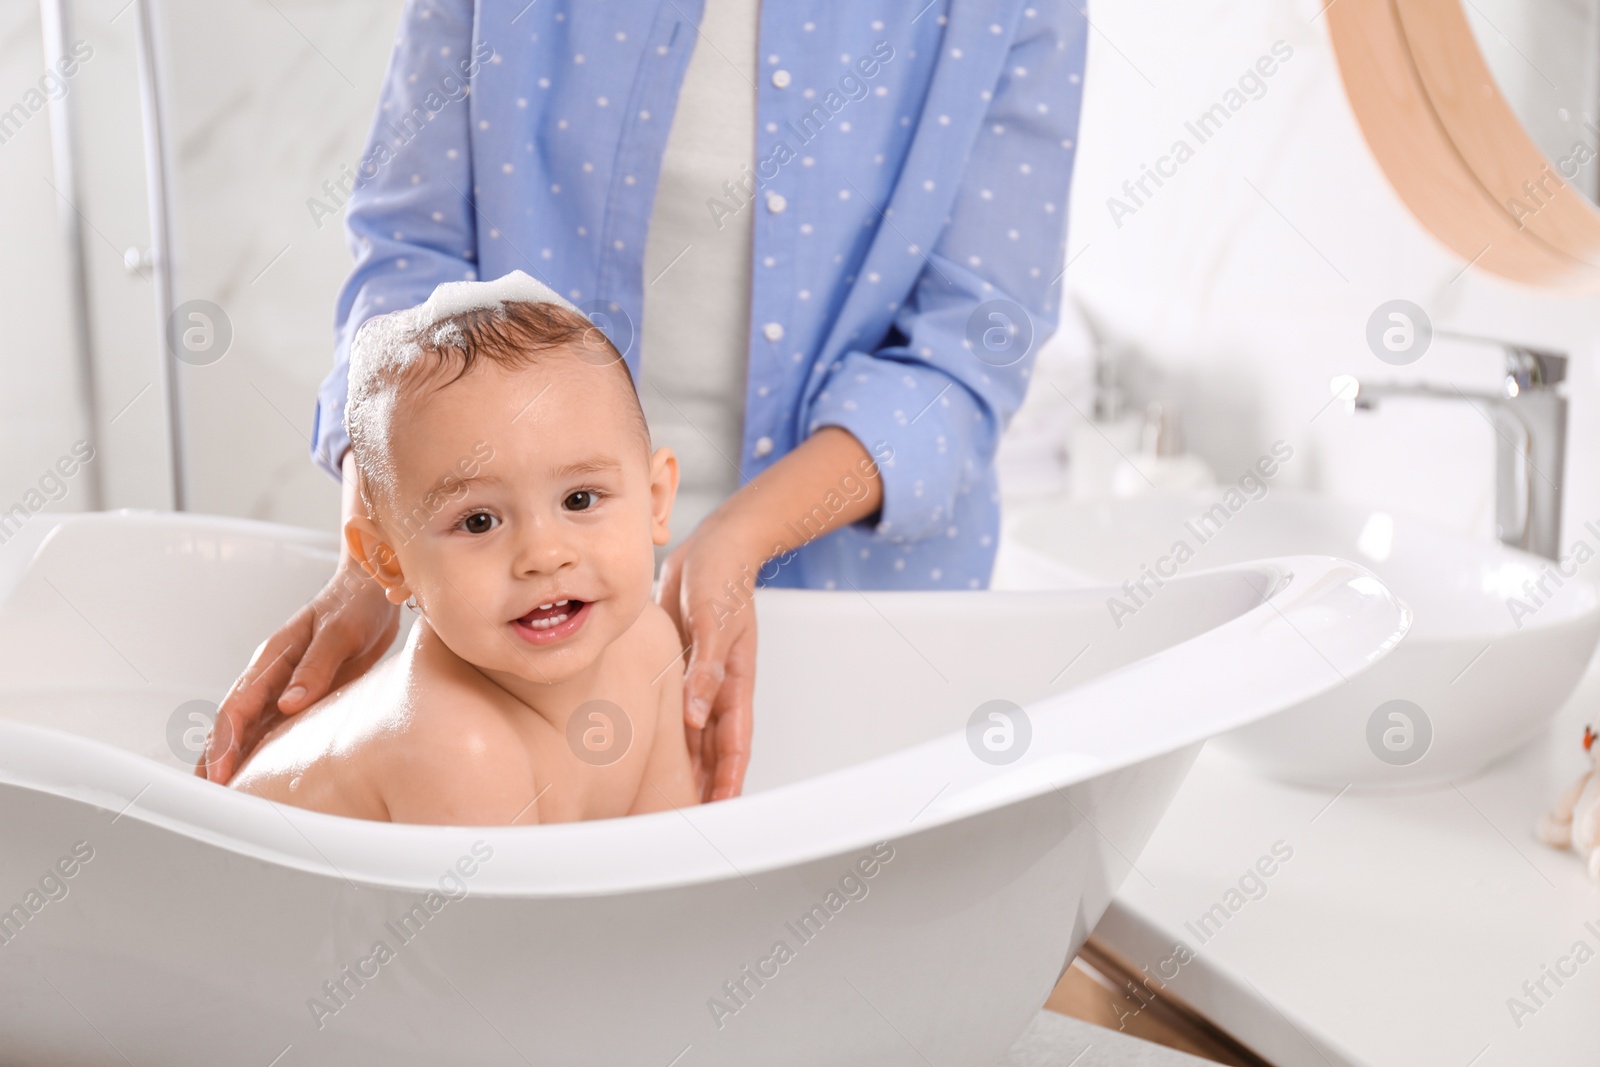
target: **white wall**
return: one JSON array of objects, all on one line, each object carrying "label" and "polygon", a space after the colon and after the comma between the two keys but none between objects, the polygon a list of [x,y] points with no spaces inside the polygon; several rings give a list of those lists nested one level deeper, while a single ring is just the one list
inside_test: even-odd
[{"label": "white wall", "polygon": [[177,267],[176,300],[207,299],[224,308],[234,331],[233,346],[219,362],[183,369],[191,510],[334,528],[338,511],[338,484],[312,463],[309,442],[317,387],[332,365],[334,299],[351,265],[340,215],[316,225],[305,201],[360,158],[400,15],[401,0],[329,0],[265,3],[217,3],[213,0],[164,0],[164,34],[175,161]]},{"label": "white wall", "polygon": [[[1141,398],[1171,398],[1184,405],[1190,445],[1230,479],[1279,437],[1297,448],[1282,477],[1291,484],[1426,517],[1488,537],[1493,529],[1493,430],[1469,405],[1394,401],[1377,413],[1349,416],[1338,403],[1325,409],[1332,375],[1425,378],[1495,389],[1501,359],[1495,350],[1440,339],[1412,366],[1392,369],[1375,358],[1363,339],[1368,316],[1382,302],[1401,297],[1422,305],[1438,328],[1507,338],[1570,352],[1572,412],[1566,530],[1600,516],[1595,409],[1600,397],[1600,300],[1545,294],[1470,270],[1415,223],[1391,191],[1367,149],[1344,97],[1317,0],[1192,0],[1162,3],[1106,0],[1089,8],[1094,23],[1071,222],[1069,282],[1094,325],[1143,367]],[[1181,138],[1198,143],[1183,125],[1219,99],[1279,39],[1294,50],[1265,86],[1132,214],[1114,220],[1106,202]]]}]

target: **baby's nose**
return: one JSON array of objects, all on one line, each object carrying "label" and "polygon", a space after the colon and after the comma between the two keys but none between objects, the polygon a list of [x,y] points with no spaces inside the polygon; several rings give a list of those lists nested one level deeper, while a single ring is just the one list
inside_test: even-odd
[{"label": "baby's nose", "polygon": [[528,525],[518,543],[516,566],[520,572],[536,572],[547,573],[576,562],[579,557],[580,546],[572,531],[555,524],[541,522]]}]

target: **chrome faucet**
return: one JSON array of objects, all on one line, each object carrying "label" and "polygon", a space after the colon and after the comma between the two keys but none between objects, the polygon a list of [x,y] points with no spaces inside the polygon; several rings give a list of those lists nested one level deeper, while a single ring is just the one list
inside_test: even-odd
[{"label": "chrome faucet", "polygon": [[1568,357],[1507,342],[1440,331],[1437,335],[1498,345],[1505,351],[1506,374],[1501,395],[1425,383],[1368,383],[1349,376],[1336,376],[1331,385],[1336,398],[1346,401],[1350,410],[1375,410],[1382,398],[1415,397],[1470,402],[1491,423],[1497,434],[1496,522],[1501,543],[1552,559],[1559,557],[1567,428],[1568,400],[1557,388],[1565,380]]}]

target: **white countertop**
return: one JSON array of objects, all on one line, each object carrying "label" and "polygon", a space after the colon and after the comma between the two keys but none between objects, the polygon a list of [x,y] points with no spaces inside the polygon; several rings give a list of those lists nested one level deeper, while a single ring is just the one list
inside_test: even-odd
[{"label": "white countertop", "polygon": [[[1547,734],[1477,777],[1428,791],[1383,794],[1317,791],[1274,784],[1214,751],[1204,751],[1097,930],[1097,938],[1157,979],[1172,974],[1171,991],[1265,1057],[1283,1067],[1343,1065],[1481,1067],[1548,1067],[1600,1063],[1600,890],[1573,853],[1548,848],[1532,834],[1536,819],[1587,766],[1580,744],[1584,724],[1600,704],[1600,670],[1593,664]],[[1278,841],[1290,854],[1249,896],[1226,897]],[[1576,948],[1586,942],[1585,963],[1570,958],[1560,987],[1547,976],[1540,1006],[1521,988]],[[1218,903],[1237,908],[1204,932],[1194,929],[1200,917]],[[1514,1018],[1507,1001],[1514,996],[1535,1011]],[[1173,948],[1180,940],[1194,956],[1179,967]]]}]

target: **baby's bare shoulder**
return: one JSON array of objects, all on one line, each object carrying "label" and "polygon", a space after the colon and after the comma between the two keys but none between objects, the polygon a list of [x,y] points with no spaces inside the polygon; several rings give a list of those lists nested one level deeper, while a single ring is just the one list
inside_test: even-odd
[{"label": "baby's bare shoulder", "polygon": [[370,753],[386,726],[382,693],[393,665],[380,662],[365,675],[341,687],[306,710],[292,716],[281,716],[250,750],[229,785],[241,791],[312,810],[360,818],[383,819],[383,805],[367,774]]},{"label": "baby's bare shoulder", "polygon": [[444,657],[422,654],[383,661],[363,676],[273,730],[236,774],[232,786],[266,798],[332,814],[397,822],[460,825],[497,825],[538,820],[523,810],[533,795],[534,772],[528,749],[495,695],[506,696],[479,675],[458,669]]},{"label": "baby's bare shoulder", "polygon": [[526,810],[537,789],[532,756],[507,707],[509,696],[479,676],[452,670],[431,670],[422,662],[413,673],[406,715],[373,751],[372,771],[392,821],[458,825],[497,825],[538,820]]},{"label": "baby's bare shoulder", "polygon": [[509,696],[483,679],[417,670],[413,678],[403,719],[388,739],[390,755],[430,764],[483,753],[517,737],[504,709]]},{"label": "baby's bare shoulder", "polygon": [[660,666],[665,666],[673,653],[682,654],[683,646],[677,626],[668,612],[659,604],[652,600],[647,603],[639,619],[634,626],[641,650],[652,657],[660,659]]}]

